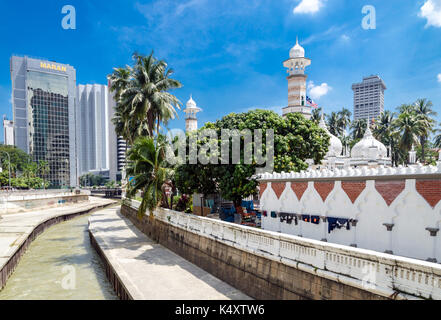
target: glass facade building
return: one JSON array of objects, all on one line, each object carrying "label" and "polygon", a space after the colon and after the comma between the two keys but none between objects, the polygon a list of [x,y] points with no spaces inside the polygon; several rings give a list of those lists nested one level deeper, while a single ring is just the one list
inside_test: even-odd
[{"label": "glass facade building", "polygon": [[46,161],[50,169],[45,178],[49,180],[52,188],[64,188],[77,186],[77,175],[76,138],[75,130],[76,120],[76,85],[75,70],[72,66],[41,60],[12,56],[11,61],[11,72],[13,95],[15,145],[32,156],[34,161]]}]

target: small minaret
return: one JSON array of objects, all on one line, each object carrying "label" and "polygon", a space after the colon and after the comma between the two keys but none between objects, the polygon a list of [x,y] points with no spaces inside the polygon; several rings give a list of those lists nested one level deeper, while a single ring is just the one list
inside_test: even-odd
[{"label": "small minaret", "polygon": [[306,105],[306,82],[307,76],[305,73],[305,68],[311,64],[311,60],[305,57],[305,49],[299,45],[297,37],[296,44],[290,51],[290,58],[283,63],[284,67],[288,69],[287,72],[290,75],[287,77],[288,83],[288,106],[283,109],[283,115],[291,113],[302,113],[307,119],[311,119],[311,107]]},{"label": "small minaret", "polygon": [[195,102],[192,98],[192,96],[190,96],[190,98],[186,104],[186,108],[182,111],[186,113],[186,132],[197,131],[198,129],[197,119],[196,114],[203,110],[198,107],[197,106]]}]

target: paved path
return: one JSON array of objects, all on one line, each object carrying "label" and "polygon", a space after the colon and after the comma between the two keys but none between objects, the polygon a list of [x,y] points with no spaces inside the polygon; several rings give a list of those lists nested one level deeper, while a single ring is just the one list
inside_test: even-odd
[{"label": "paved path", "polygon": [[121,280],[133,299],[138,300],[223,300],[237,299],[244,300],[250,298],[244,294],[169,250],[151,240],[134,226],[131,222],[119,213],[119,209],[113,208],[100,211],[92,215],[89,219],[89,229],[117,275]]},{"label": "paved path", "polygon": [[12,214],[6,214],[0,215],[0,271],[15,253],[21,245],[29,236],[36,227],[42,223],[56,217],[71,214],[87,211],[97,207],[113,203],[113,200],[103,199],[90,196],[89,201],[53,208],[29,212]]}]

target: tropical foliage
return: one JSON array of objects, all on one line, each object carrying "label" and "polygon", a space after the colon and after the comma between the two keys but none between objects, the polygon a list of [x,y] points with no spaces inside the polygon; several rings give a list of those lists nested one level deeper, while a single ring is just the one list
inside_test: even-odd
[{"label": "tropical foliage", "polygon": [[[233,130],[250,130],[251,134],[256,129],[262,129],[262,151],[264,156],[267,148],[266,134],[268,130],[274,130],[274,171],[279,172],[301,171],[309,167],[305,160],[312,159],[317,163],[322,160],[328,150],[329,136],[312,121],[307,120],[299,114],[292,114],[282,117],[272,111],[264,110],[255,110],[238,114],[232,113],[213,123],[208,123],[198,131],[210,129],[215,131],[216,140],[214,144],[220,151],[222,144],[222,130],[228,129]],[[229,151],[228,164],[217,165],[213,164],[184,164],[177,168],[176,172],[178,177],[176,180],[178,189],[189,194],[196,192],[206,195],[218,191],[224,199],[231,200],[239,210],[243,199],[257,192],[256,169],[265,165],[258,166],[257,160],[253,154],[251,164],[245,164],[245,152],[253,153],[240,147],[240,156],[239,163],[234,162],[232,156],[233,145],[231,140],[228,145]],[[218,164],[222,163],[218,152],[210,155],[216,157]],[[203,139],[198,141],[198,148],[209,141]],[[244,141],[243,136],[240,141]]]},{"label": "tropical foliage", "polygon": [[[46,180],[49,169],[49,164],[45,161],[34,162],[30,156],[23,151],[13,146],[0,145],[0,168],[2,169],[0,173],[0,187],[8,186],[11,182],[11,187],[19,189],[41,189],[49,187],[50,183]],[[11,170],[11,177],[9,177],[9,167]]]},{"label": "tropical foliage", "polygon": [[[394,166],[408,163],[408,156],[409,152],[413,147],[417,152],[417,157],[420,162],[425,164],[434,163],[435,154],[432,148],[441,148],[441,134],[435,135],[441,130],[435,128],[436,122],[434,118],[437,114],[434,112],[432,102],[426,99],[418,99],[414,104],[404,104],[396,108],[398,112],[384,111],[379,118],[369,124],[375,137],[390,149],[390,157]],[[350,122],[351,114],[347,109],[343,108],[340,112],[332,112],[327,118],[330,132],[340,138],[344,146],[353,147],[364,135],[369,123],[364,119]],[[433,142],[430,140],[433,135]]]},{"label": "tropical foliage", "polygon": [[177,114],[176,109],[180,109],[181,102],[173,95],[169,91],[173,89],[181,87],[181,83],[174,79],[170,78],[173,73],[173,69],[169,69],[165,61],[156,59],[152,53],[148,56],[143,56],[136,53],[133,55],[134,63],[134,67],[128,66],[124,68],[115,68],[113,73],[109,76],[110,86],[110,90],[114,93],[114,97],[116,104],[115,116],[112,120],[115,126],[117,135],[122,137],[127,141],[129,145],[133,145],[135,140],[139,137],[146,136],[152,137],[160,131],[161,124],[166,125],[170,120],[175,118]]}]

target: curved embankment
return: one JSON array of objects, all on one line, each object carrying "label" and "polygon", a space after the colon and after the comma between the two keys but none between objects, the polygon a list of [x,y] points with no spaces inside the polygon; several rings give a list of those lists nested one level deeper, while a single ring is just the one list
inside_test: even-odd
[{"label": "curved embankment", "polygon": [[48,209],[44,211],[30,212],[26,213],[6,215],[0,218],[0,289],[2,289],[23,255],[34,239],[52,225],[75,218],[80,215],[86,214],[106,207],[115,204],[115,201],[94,198],[90,198],[90,201],[86,203],[79,203],[71,207],[67,207]]},{"label": "curved embankment", "polygon": [[134,224],[120,214],[118,208],[111,208],[92,215],[89,219],[89,234],[92,245],[98,253],[105,265],[106,274],[117,295],[124,300],[249,300],[248,296],[164,247],[148,238],[145,234],[138,230]]}]

